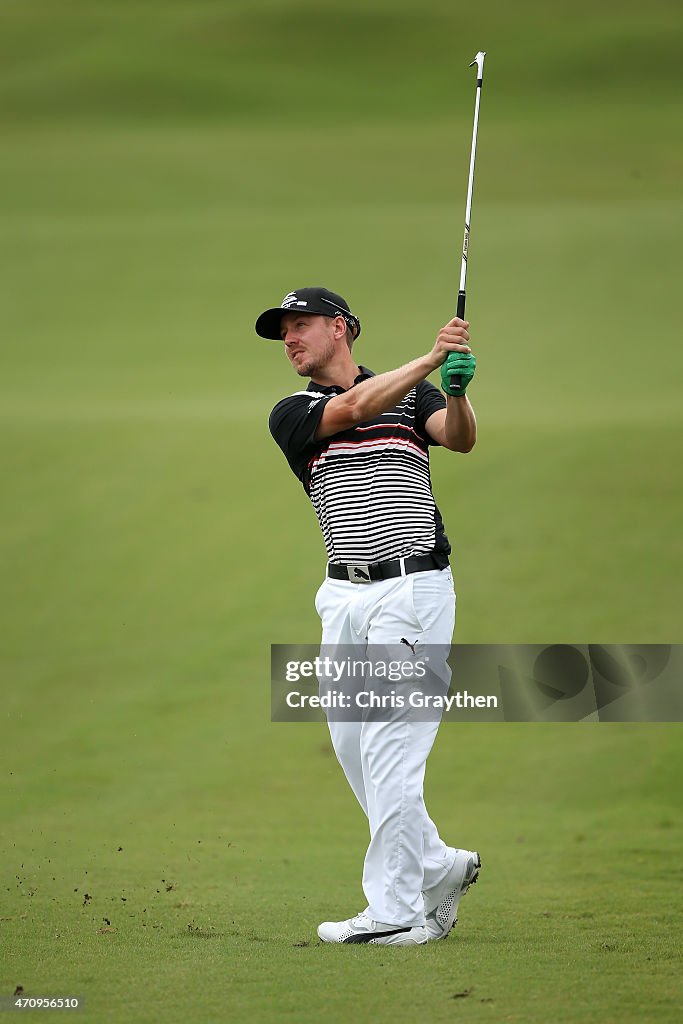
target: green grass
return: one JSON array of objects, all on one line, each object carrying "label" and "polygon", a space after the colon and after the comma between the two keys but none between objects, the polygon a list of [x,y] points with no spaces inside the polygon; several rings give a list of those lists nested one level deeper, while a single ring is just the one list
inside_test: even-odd
[{"label": "green grass", "polygon": [[681,725],[443,726],[428,768],[428,805],[449,841],[481,849],[485,866],[449,941],[413,951],[323,948],[314,937],[319,920],[360,910],[365,827],[320,726],[269,723],[269,645],[317,641],[319,626],[311,603],[325,558],[313,511],[266,430],[269,407],[298,385],[280,351],[252,334],[256,313],[299,283],[324,283],[348,296],[364,325],[357,358],[380,371],[425,351],[454,309],[474,86],[466,65],[480,45],[488,48],[467,298],[479,371],[471,394],[479,419],[479,444],[468,458],[433,453],[435,493],[454,547],[461,643],[677,642],[681,626],[680,322],[681,147],[673,126],[681,71],[672,50],[680,12],[675,4],[497,4],[457,11],[451,3],[360,2],[20,2],[0,8],[0,310],[0,414],[2,659],[0,993],[81,994],[93,1021],[346,1020],[409,1021],[427,1012],[434,1021],[675,1021],[679,1009]]},{"label": "green grass", "polygon": [[[358,878],[364,832],[320,726],[271,726],[268,737],[245,715],[237,738],[216,726],[236,711],[225,680],[200,692],[189,717],[177,688],[142,683],[134,693],[96,689],[90,707],[44,743],[49,754],[41,774],[27,751],[10,780],[14,840],[3,859],[12,874],[3,901],[11,920],[1,923],[8,940],[3,971],[6,986],[20,981],[28,991],[84,995],[96,1020],[197,1019],[346,1019],[351,1005],[360,1018],[410,1020],[427,1006],[436,1021],[450,1020],[458,992],[472,1020],[675,1020],[677,1000],[681,826],[674,789],[680,760],[680,730],[669,726],[444,727],[431,761],[429,794],[432,813],[451,830],[482,847],[485,869],[461,908],[461,923],[447,942],[416,951],[340,949],[318,945],[311,925],[325,916],[350,912],[363,901]],[[453,782],[469,771],[466,800]],[[253,757],[254,742],[268,742],[262,758]],[[44,714],[40,732],[49,733],[49,713]]]}]

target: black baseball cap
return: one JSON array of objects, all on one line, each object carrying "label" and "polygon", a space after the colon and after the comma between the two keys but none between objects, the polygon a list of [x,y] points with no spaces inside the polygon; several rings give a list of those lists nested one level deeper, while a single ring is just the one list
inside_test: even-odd
[{"label": "black baseball cap", "polygon": [[309,314],[323,315],[332,318],[343,316],[355,339],[359,336],[361,329],[360,321],[351,313],[348,303],[340,295],[322,287],[308,287],[289,292],[283,299],[281,305],[264,311],[258,318],[255,325],[256,333],[263,338],[273,340],[281,340],[281,318],[285,312],[299,312]]}]

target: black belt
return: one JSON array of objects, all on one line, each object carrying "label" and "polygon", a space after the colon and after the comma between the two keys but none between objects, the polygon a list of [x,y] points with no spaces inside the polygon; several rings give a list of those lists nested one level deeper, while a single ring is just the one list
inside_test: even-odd
[{"label": "black belt", "polygon": [[439,557],[431,553],[426,555],[414,556],[371,564],[356,563],[346,564],[328,563],[327,574],[329,578],[347,581],[358,584],[365,584],[402,576],[412,573],[444,568],[449,564],[445,556]]}]

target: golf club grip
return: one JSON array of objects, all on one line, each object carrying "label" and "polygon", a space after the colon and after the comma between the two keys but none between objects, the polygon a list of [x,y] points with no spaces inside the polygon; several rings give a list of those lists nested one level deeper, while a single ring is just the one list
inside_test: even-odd
[{"label": "golf club grip", "polygon": [[[456,316],[461,319],[464,319],[466,294],[464,290],[460,290],[458,293]],[[460,388],[461,384],[461,379],[459,375],[451,375],[450,380],[450,386],[453,388]]]}]

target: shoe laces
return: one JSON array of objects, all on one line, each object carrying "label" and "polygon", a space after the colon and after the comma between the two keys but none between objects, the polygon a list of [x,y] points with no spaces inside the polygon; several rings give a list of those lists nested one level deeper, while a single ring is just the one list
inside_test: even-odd
[{"label": "shoe laces", "polygon": [[351,924],[358,927],[364,927],[374,931],[376,927],[376,922],[370,917],[366,910],[363,910],[351,919]]}]

